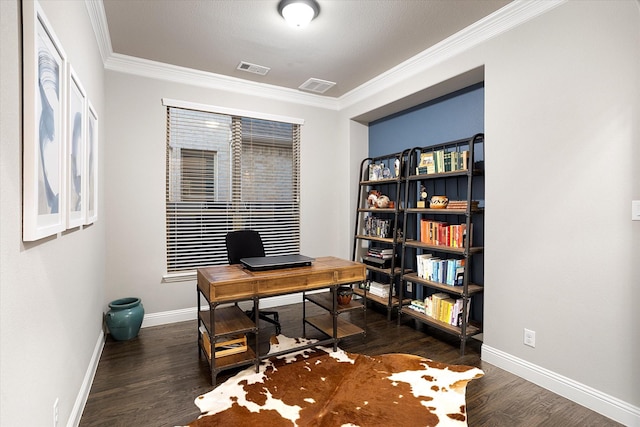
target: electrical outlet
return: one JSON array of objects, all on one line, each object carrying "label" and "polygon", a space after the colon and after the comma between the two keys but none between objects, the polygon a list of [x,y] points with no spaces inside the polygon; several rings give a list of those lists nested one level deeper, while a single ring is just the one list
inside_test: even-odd
[{"label": "electrical outlet", "polygon": [[640,200],[633,200],[632,203],[632,220],[636,221],[640,221]]},{"label": "electrical outlet", "polygon": [[530,330],[525,328],[524,331],[524,344],[531,347],[535,348],[535,331]]},{"label": "electrical outlet", "polygon": [[58,426],[59,412],[59,400],[57,397],[53,405],[53,426],[56,427]]}]

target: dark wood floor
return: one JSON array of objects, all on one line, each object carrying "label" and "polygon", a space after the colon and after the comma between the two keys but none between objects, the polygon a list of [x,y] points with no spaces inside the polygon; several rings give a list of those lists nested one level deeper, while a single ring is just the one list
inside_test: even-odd
[{"label": "dark wood floor", "polygon": [[[117,342],[108,337],[81,421],[79,426],[173,426],[186,424],[199,416],[199,411],[193,402],[196,397],[212,389],[207,362],[199,354],[196,342],[197,327],[195,320],[168,325],[141,329],[137,338],[124,342]],[[407,319],[400,327],[395,320],[387,321],[386,311],[372,305],[367,312],[367,336],[350,338],[342,341],[339,347],[350,352],[372,355],[396,352],[417,354],[441,362],[476,366],[484,370],[485,377],[470,382],[467,388],[468,424],[473,427],[478,426],[497,427],[536,426],[555,427],[616,426],[620,425],[594,412],[480,360],[480,344],[475,340],[469,343],[465,355],[460,355],[458,342],[445,335]],[[302,336],[301,303],[278,308],[283,327],[282,334],[292,337]],[[354,322],[362,322],[362,313],[345,314]],[[227,371],[218,376],[219,384],[235,372]],[[307,336],[321,338],[319,334],[307,326]],[[264,324],[266,336],[275,332],[272,326]]]}]

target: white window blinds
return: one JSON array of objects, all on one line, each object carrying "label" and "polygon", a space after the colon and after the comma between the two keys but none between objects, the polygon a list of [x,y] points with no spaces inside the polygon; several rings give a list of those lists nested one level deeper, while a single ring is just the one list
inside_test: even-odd
[{"label": "white window blinds", "polygon": [[167,110],[167,154],[166,211],[167,273],[188,272],[202,266],[227,264],[225,237],[229,231],[239,229],[254,229],[261,233],[267,255],[299,253],[300,240],[299,199],[299,153],[300,133],[298,124],[213,113],[169,106]]}]

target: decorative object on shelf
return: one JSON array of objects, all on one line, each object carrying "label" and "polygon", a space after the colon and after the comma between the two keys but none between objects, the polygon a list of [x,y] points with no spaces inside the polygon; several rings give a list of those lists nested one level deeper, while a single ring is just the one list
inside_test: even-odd
[{"label": "decorative object on shelf", "polygon": [[435,209],[443,209],[447,207],[448,203],[448,197],[446,196],[441,196],[435,195],[431,197],[430,204],[430,208]]},{"label": "decorative object on shelf", "polygon": [[371,190],[367,198],[367,206],[370,208],[390,208],[390,200],[388,196],[382,194],[376,190]]},{"label": "decorative object on shelf", "polygon": [[369,178],[367,178],[371,181],[376,181],[381,179],[382,177],[382,165],[378,164],[373,164],[369,165]]},{"label": "decorative object on shelf", "polygon": [[395,173],[395,177],[398,178],[400,175],[400,159],[396,158],[394,162]]},{"label": "decorative object on shelf", "polygon": [[381,194],[379,191],[375,190],[371,190],[367,198],[367,205],[369,208],[373,208],[377,206],[377,202],[376,204],[378,198]]},{"label": "decorative object on shelf", "polygon": [[390,207],[390,201],[388,196],[384,195],[381,195],[377,198],[376,203],[376,207],[379,208],[386,208]]},{"label": "decorative object on shelf", "polygon": [[144,315],[144,309],[140,298],[130,297],[116,300],[109,303],[110,310],[105,314],[105,320],[110,333],[113,338],[118,341],[124,341],[129,340],[137,336],[141,327]]},{"label": "decorative object on shelf", "polygon": [[428,196],[428,194],[424,185],[421,185],[420,192],[420,199],[422,200],[417,201],[416,207],[419,208],[426,208],[426,200]]},{"label": "decorative object on shelf", "polygon": [[337,301],[339,305],[348,305],[351,301],[353,293],[353,289],[349,286],[340,286],[337,290]]}]

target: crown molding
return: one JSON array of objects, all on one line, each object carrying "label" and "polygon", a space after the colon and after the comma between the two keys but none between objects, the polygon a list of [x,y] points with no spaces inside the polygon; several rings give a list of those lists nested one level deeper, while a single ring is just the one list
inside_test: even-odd
[{"label": "crown molding", "polygon": [[85,0],[85,4],[87,8],[90,19],[96,38],[102,59],[103,65],[113,53],[106,17],[106,14],[104,8],[103,0]]},{"label": "crown molding", "polygon": [[391,69],[377,76],[349,92],[339,98],[339,111],[374,95],[425,71],[437,64],[445,61],[490,39],[506,32],[566,2],[567,0],[534,1],[528,0],[516,0],[502,8],[469,26],[448,38]]},{"label": "crown molding", "polygon": [[301,92],[296,90],[217,74],[139,58],[120,54],[112,53],[105,63],[105,68],[109,70],[195,86],[234,92],[247,95],[265,97],[271,99],[334,110],[337,110],[338,104],[336,98],[329,98]]},{"label": "crown molding", "polygon": [[299,104],[339,111],[383,91],[440,63],[512,29],[566,2],[568,0],[552,0],[544,1],[516,0],[504,7],[404,62],[381,74],[338,98],[329,97],[306,93],[296,90],[187,68],[114,53],[111,44],[103,0],[85,0],[104,64],[106,69],[114,71],[180,83],[262,97]]}]

